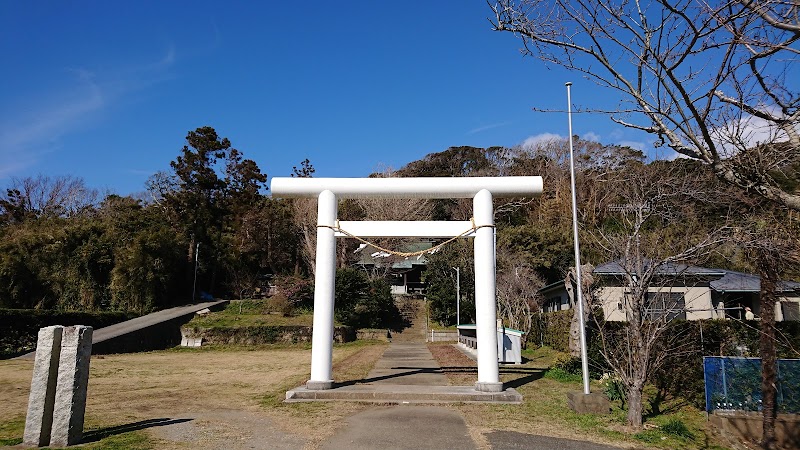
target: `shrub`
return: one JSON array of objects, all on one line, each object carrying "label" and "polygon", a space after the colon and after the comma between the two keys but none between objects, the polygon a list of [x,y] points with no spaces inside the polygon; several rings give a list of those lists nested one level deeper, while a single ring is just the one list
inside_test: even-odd
[{"label": "shrub", "polygon": [[668,421],[668,422],[661,426],[661,430],[666,434],[682,438],[693,439],[694,435],[690,432],[686,426],[681,420],[677,419],[672,419]]},{"label": "shrub", "polygon": [[569,374],[576,375],[582,375],[582,363],[581,358],[577,357],[567,356],[559,356],[553,365],[553,367],[564,371]]},{"label": "shrub", "polygon": [[280,314],[286,317],[293,315],[295,309],[293,303],[288,300],[284,295],[280,294],[276,294],[268,300],[266,309],[270,312],[275,312]]},{"label": "shrub", "polygon": [[295,308],[305,309],[309,309],[313,308],[314,285],[313,281],[305,278],[294,276],[279,276],[274,279],[275,288],[276,292],[274,296],[280,295],[287,299]]},{"label": "shrub", "polygon": [[557,367],[553,367],[545,372],[544,377],[558,381],[565,382],[579,382],[583,379],[580,373],[576,374],[568,372],[561,368]]},{"label": "shrub", "polygon": [[622,409],[624,409],[627,399],[627,391],[624,385],[620,379],[614,376],[611,376],[604,380],[604,394],[612,401],[620,401]]}]

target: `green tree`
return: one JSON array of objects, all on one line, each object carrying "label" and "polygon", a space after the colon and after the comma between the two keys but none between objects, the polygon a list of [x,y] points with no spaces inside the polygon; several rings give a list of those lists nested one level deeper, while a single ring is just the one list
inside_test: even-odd
[{"label": "green tree", "polygon": [[474,323],[475,319],[474,278],[473,249],[471,240],[463,239],[450,244],[433,254],[425,255],[428,261],[423,277],[427,286],[426,292],[431,320],[436,322],[443,326],[456,325],[457,302],[456,293],[456,274],[455,267],[459,268],[461,285],[460,312],[460,322],[464,324]]},{"label": "green tree", "polygon": [[[229,139],[220,137],[212,127],[202,127],[188,133],[182,152],[170,165],[174,173],[174,181],[164,183],[168,188],[159,191],[174,221],[182,231],[188,242],[187,261],[195,261],[195,252],[201,242],[204,250],[199,256],[201,269],[205,276],[200,287],[214,291],[219,270],[225,258],[226,247],[223,234],[229,229],[236,230],[242,228],[242,220],[248,217],[247,211],[258,199],[266,179],[254,161],[243,158],[242,153],[232,147]],[[187,271],[186,279],[191,278],[191,273]]]},{"label": "green tree", "polygon": [[380,278],[371,279],[362,271],[351,268],[337,269],[336,279],[334,316],[340,323],[358,328],[384,328],[399,329],[401,325],[401,319],[399,311],[393,301],[388,283]]}]

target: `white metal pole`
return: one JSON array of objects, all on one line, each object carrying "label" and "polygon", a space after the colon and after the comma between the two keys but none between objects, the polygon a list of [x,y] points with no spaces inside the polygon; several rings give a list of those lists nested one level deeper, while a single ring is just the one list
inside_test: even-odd
[{"label": "white metal pole", "polygon": [[194,274],[193,285],[192,302],[194,302],[196,298],[196,283],[198,266],[199,254],[199,245],[200,245],[199,241],[196,245],[195,256],[195,263]]},{"label": "white metal pole", "polygon": [[312,346],[311,376],[306,385],[308,389],[320,390],[333,388],[332,372],[332,356],[334,312],[334,297],[336,266],[336,240],[333,229],[335,225],[337,214],[337,198],[330,190],[320,192],[318,199],[318,218],[316,260]]},{"label": "white metal pole", "polygon": [[478,371],[478,381],[475,386],[477,391],[494,392],[502,392],[502,384],[499,379],[496,320],[496,278],[494,252],[494,229],[492,193],[485,189],[478,192],[473,199],[473,215],[477,229],[474,240],[476,324]]},{"label": "white metal pole", "polygon": [[584,394],[588,395],[590,393],[589,380],[587,346],[585,329],[584,308],[582,293],[581,262],[580,258],[577,213],[576,189],[574,159],[571,102],[571,82],[567,82],[568,117],[569,135],[570,167],[572,204],[572,212],[574,243],[575,266],[577,286],[577,298],[579,319],[581,352],[582,369]]},{"label": "white metal pole", "polygon": [[460,325],[460,267],[456,267],[457,278],[456,282],[457,294],[457,326]]}]

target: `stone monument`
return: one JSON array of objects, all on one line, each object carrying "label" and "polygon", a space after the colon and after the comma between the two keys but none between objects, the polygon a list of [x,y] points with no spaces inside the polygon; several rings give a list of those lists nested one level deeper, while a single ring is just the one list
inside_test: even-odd
[{"label": "stone monument", "polygon": [[82,437],[88,382],[93,328],[85,326],[53,326],[40,329],[38,339],[23,441],[25,445],[61,447],[79,443]]}]

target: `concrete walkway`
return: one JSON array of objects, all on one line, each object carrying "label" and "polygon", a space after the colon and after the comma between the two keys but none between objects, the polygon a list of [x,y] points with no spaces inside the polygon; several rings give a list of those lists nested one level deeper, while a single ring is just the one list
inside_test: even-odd
[{"label": "concrete walkway", "polygon": [[[477,393],[472,386],[449,386],[447,379],[425,344],[401,340],[390,345],[365,380],[353,385],[339,387],[325,391],[308,391],[337,400],[374,401],[380,403],[397,403],[397,406],[376,406],[348,418],[345,426],[320,447],[324,450],[346,450],[395,449],[404,450],[453,448],[469,450],[478,448],[471,436],[467,425],[458,410],[444,406],[424,405],[429,403],[464,402],[489,402],[518,403],[523,399],[512,388],[501,394],[508,397],[493,400],[485,397],[481,399],[475,396],[489,396],[493,394]],[[525,434],[511,431],[494,431],[484,436],[491,450],[541,449],[546,450],[614,450],[614,447],[585,442]]]},{"label": "concrete walkway", "polygon": [[[135,351],[141,346],[143,350],[150,350],[147,345],[160,338],[168,343],[160,347],[163,348],[180,343],[180,325],[191,319],[196,312],[207,308],[212,309],[227,304],[228,300],[212,301],[175,307],[162,310],[126,321],[94,330],[92,340],[92,354],[113,353]],[[35,351],[17,357],[24,359],[34,359]],[[158,328],[167,327],[166,331]],[[177,339],[177,343],[171,342]],[[158,341],[154,345],[158,347]]]},{"label": "concrete walkway", "polygon": [[406,342],[392,342],[374,367],[369,373],[365,382],[374,385],[411,385],[434,386],[448,386],[448,380],[424,343]]},{"label": "concrete walkway", "polygon": [[398,406],[394,407],[373,408],[350,417],[345,427],[320,447],[325,450],[331,450],[414,449],[459,449],[468,450],[476,448],[463,418],[458,411],[436,406]]},{"label": "concrete walkway", "polygon": [[190,315],[207,308],[210,309],[228,303],[228,300],[219,300],[170,308],[162,310],[123,322],[95,330],[93,334],[93,345],[127,334],[134,332],[168,321]]},{"label": "concrete walkway", "polygon": [[446,377],[424,342],[392,342],[366,378],[357,382],[336,385],[333,389],[323,390],[309,390],[302,386],[286,392],[286,401],[354,401],[384,403],[446,403],[467,402],[522,403],[522,397],[515,389],[510,388],[498,393],[480,392],[475,390],[473,386],[450,386]]}]

